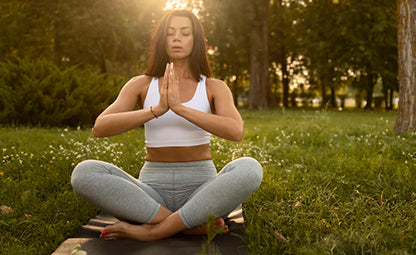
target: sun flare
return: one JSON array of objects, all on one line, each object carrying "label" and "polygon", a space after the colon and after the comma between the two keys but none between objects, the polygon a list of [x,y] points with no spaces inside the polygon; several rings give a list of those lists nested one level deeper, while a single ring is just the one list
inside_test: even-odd
[{"label": "sun flare", "polygon": [[166,10],[175,9],[186,9],[187,7],[187,5],[186,0],[168,0],[165,5],[164,9]]},{"label": "sun flare", "polygon": [[167,0],[164,8],[165,12],[166,10],[183,9],[187,9],[191,11],[197,16],[200,11],[203,10],[203,1],[201,0],[194,0],[190,1],[184,0]]}]

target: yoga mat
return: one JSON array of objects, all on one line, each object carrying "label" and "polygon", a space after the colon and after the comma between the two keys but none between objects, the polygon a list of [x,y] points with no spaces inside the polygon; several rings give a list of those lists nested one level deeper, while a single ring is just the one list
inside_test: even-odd
[{"label": "yoga mat", "polygon": [[[205,242],[205,236],[197,236],[178,234],[166,239],[149,242],[143,242],[132,240],[113,240],[105,241],[98,238],[105,226],[117,222],[117,219],[104,213],[100,213],[94,218],[89,220],[88,224],[83,226],[75,236],[64,241],[52,255],[70,255],[76,245],[80,245],[82,250],[87,252],[88,255],[174,255],[199,254],[202,250],[202,246]],[[216,236],[212,242],[219,250],[222,255],[232,254],[233,255],[249,255],[248,248],[244,240],[245,236],[243,224],[244,222],[241,205],[232,212],[225,219],[226,223],[229,227],[229,233]]]}]

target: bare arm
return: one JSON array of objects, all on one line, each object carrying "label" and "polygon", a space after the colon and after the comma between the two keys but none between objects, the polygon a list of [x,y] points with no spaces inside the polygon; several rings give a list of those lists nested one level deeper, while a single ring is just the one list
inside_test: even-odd
[{"label": "bare arm", "polygon": [[133,78],[126,83],[121,90],[116,100],[101,113],[96,120],[93,129],[94,136],[99,137],[104,137],[116,135],[127,131],[142,125],[147,121],[155,117],[153,115],[148,109],[133,110],[139,99],[139,95],[146,89],[146,84],[150,81],[149,77],[143,76]]},{"label": "bare arm", "polygon": [[185,118],[205,130],[217,136],[233,141],[240,141],[243,137],[243,121],[239,113],[234,104],[232,93],[226,84],[220,80],[212,79],[207,79],[207,88],[211,95],[215,110],[215,114],[206,113],[184,106],[181,104],[175,104],[171,109],[179,115]]}]

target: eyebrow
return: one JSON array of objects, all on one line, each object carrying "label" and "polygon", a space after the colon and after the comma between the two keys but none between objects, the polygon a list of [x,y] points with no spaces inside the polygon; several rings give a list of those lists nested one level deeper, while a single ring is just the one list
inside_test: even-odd
[{"label": "eyebrow", "polygon": [[[187,26],[186,27],[182,27],[180,28],[181,30],[186,29],[191,29],[191,27]],[[170,26],[169,25],[168,29],[175,29],[175,30],[178,28]]]}]

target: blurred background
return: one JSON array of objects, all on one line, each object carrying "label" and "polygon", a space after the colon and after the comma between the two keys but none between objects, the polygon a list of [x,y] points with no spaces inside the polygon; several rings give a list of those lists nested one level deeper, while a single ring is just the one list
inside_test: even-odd
[{"label": "blurred background", "polygon": [[227,1],[213,0],[196,1],[178,0],[69,0],[63,1],[41,0],[1,0],[0,8],[0,124],[29,124],[55,126],[92,125],[95,118],[116,96],[122,85],[133,76],[142,74],[146,66],[147,50],[152,32],[163,13],[169,9],[182,8],[192,10],[200,19],[204,27],[209,47],[208,51],[214,77],[225,80],[233,92],[235,101],[239,108],[266,109],[281,107],[290,108],[327,108],[339,110],[352,109],[396,109],[398,104],[397,25],[396,1],[390,0],[231,0]]}]

